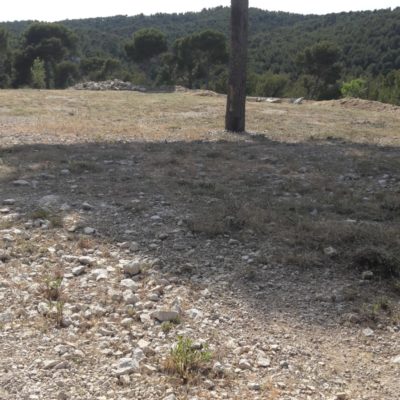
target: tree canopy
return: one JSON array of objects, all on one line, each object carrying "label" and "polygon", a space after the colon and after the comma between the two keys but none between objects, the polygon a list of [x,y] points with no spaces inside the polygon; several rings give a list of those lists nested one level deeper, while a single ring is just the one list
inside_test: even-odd
[{"label": "tree canopy", "polygon": [[[64,21],[54,24],[48,24],[29,21],[18,21],[0,24],[0,87],[19,87],[31,84],[31,68],[36,57],[41,59],[46,67],[46,87],[64,87],[61,77],[68,68],[71,76],[65,82],[90,79],[97,80],[117,78],[150,85],[181,84],[196,88],[206,88],[226,93],[228,72],[224,38],[228,37],[229,19],[229,7],[210,8],[197,13],[142,15],[131,17],[121,16]],[[314,98],[333,98],[341,95],[340,87],[359,78],[366,82],[363,96],[372,99],[399,102],[397,94],[397,74],[400,69],[400,8],[392,9],[322,15],[303,15],[280,12],[269,12],[253,8],[249,8],[248,94],[294,97],[307,96]],[[328,57],[333,57],[336,61],[330,66]]]}]

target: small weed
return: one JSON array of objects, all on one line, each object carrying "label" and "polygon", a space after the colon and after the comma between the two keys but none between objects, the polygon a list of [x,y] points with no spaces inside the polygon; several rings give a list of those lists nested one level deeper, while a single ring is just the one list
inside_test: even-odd
[{"label": "small weed", "polygon": [[48,210],[41,208],[36,210],[31,213],[31,218],[34,220],[41,219],[45,220],[50,218],[51,214]]},{"label": "small weed", "polygon": [[57,300],[54,305],[56,310],[56,316],[55,314],[56,322],[56,323],[58,327],[62,327],[63,326],[64,312],[64,308],[65,302],[62,300]]},{"label": "small weed", "polygon": [[52,277],[48,277],[45,279],[44,286],[44,295],[47,300],[47,301],[51,302],[53,301],[57,301],[61,299],[62,291],[61,284],[62,286],[63,275],[61,271],[57,271]]},{"label": "small weed", "polygon": [[394,292],[400,295],[400,279],[396,279],[394,280],[393,280],[392,284],[392,288]]},{"label": "small weed", "polygon": [[52,214],[49,219],[50,222],[52,227],[55,228],[62,228],[63,226],[63,220],[61,216],[56,214]]},{"label": "small weed", "polygon": [[387,251],[377,248],[365,248],[358,251],[355,255],[353,261],[356,267],[366,270],[370,270],[379,276],[383,278],[388,278],[395,277],[400,275],[400,259],[394,255],[387,252]]},{"label": "small weed", "polygon": [[193,341],[189,338],[179,336],[177,343],[171,351],[166,361],[166,370],[170,373],[179,375],[186,383],[195,374],[205,370],[207,365],[212,359],[212,354],[207,345],[203,345],[201,349],[195,348]]},{"label": "small weed", "polygon": [[385,297],[379,298],[377,302],[373,304],[372,309],[375,314],[377,314],[381,311],[383,311],[387,313],[390,313],[391,309],[391,305],[390,300]]},{"label": "small weed", "polygon": [[161,324],[161,330],[166,334],[170,332],[173,329],[174,325],[175,324],[170,321],[166,321]]},{"label": "small weed", "polygon": [[93,240],[90,239],[85,237],[80,237],[77,244],[78,248],[83,249],[89,249],[93,248],[94,244]]},{"label": "small weed", "polygon": [[45,220],[49,221],[52,227],[57,228],[63,227],[63,220],[61,215],[55,213],[45,209],[41,208],[39,208],[31,213],[31,218],[34,220]]},{"label": "small weed", "polygon": [[102,169],[95,162],[91,161],[78,160],[74,160],[69,163],[68,169],[73,173],[78,174],[86,172],[98,172]]}]

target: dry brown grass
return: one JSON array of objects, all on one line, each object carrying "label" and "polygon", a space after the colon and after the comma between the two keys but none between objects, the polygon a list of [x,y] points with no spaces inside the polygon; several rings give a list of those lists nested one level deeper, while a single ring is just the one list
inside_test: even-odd
[{"label": "dry brown grass", "polygon": [[[134,140],[145,141],[208,140],[220,139],[231,140],[236,137],[222,132],[225,101],[224,96],[212,97],[195,96],[191,93],[145,94],[133,92],[92,92],[68,90],[63,91],[3,90],[0,94],[0,118],[2,122],[2,130],[11,136],[14,132],[25,136],[27,141],[33,143],[43,139],[55,142]],[[378,108],[363,109],[337,104],[333,106],[328,102],[316,103],[311,102],[298,106],[287,104],[273,104],[248,102],[248,131],[257,132],[277,141],[299,141],[332,137],[364,143],[399,145],[400,126],[399,111],[385,112]]]},{"label": "dry brown grass", "polygon": [[[221,131],[226,100],[221,96],[197,96],[192,93],[144,94],[128,92],[40,91],[0,91],[0,103],[8,105],[0,110],[1,133],[0,146],[0,180],[6,182],[17,177],[35,175],[41,171],[69,169],[72,177],[85,185],[79,193],[98,193],[105,198],[111,196],[114,205],[123,209],[125,219],[141,218],[152,206],[145,200],[137,200],[137,192],[160,193],[183,212],[187,227],[195,234],[213,238],[224,235],[260,242],[260,253],[268,253],[268,260],[304,266],[337,265],[354,266],[354,255],[363,248],[372,247],[389,259],[398,259],[400,222],[398,212],[400,208],[398,178],[400,160],[398,148],[400,137],[400,115],[398,109],[384,108],[374,103],[307,102],[301,106],[248,102],[248,130],[253,134],[233,135]],[[337,257],[328,257],[323,250],[332,245],[338,252]],[[77,245],[82,249],[93,246],[89,239],[81,239]],[[393,180],[382,187],[378,181],[387,175]],[[34,144],[26,147],[12,146],[14,144]],[[110,166],[106,160],[114,160]]]}]

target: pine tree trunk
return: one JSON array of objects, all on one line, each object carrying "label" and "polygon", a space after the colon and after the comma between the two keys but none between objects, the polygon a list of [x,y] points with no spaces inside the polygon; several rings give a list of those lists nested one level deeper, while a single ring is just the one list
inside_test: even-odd
[{"label": "pine tree trunk", "polygon": [[248,16],[249,0],[231,0],[231,48],[230,69],[228,85],[228,93],[226,114],[225,123],[225,130],[235,132],[245,132],[245,115],[246,93],[247,52],[248,30]]}]

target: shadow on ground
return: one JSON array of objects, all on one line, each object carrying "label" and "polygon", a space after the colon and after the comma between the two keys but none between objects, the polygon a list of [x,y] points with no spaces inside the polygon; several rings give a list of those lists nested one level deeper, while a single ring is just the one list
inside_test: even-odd
[{"label": "shadow on ground", "polygon": [[[16,198],[14,209],[20,212],[22,222],[30,219],[45,195],[57,195],[71,209],[57,212],[64,217],[74,212],[80,217],[80,227],[90,226],[97,230],[94,240],[114,246],[118,243],[136,241],[142,253],[160,258],[163,272],[196,286],[212,288],[214,284],[246,300],[257,315],[267,318],[291,315],[298,319],[323,325],[335,324],[346,315],[384,295],[395,298],[396,294],[391,290],[393,279],[383,279],[385,275],[397,273],[400,238],[400,152],[398,147],[379,147],[339,141],[313,141],[291,144],[270,141],[261,136],[248,135],[235,142],[115,143],[85,143],[70,145],[28,145],[0,149],[0,200]],[[375,273],[372,281],[361,281],[361,272],[368,269]],[[16,186],[14,180],[27,180],[27,186]],[[79,230],[70,236],[76,240],[84,234]],[[371,249],[378,254],[377,259],[369,253]],[[82,209],[85,202],[94,208]]]}]

